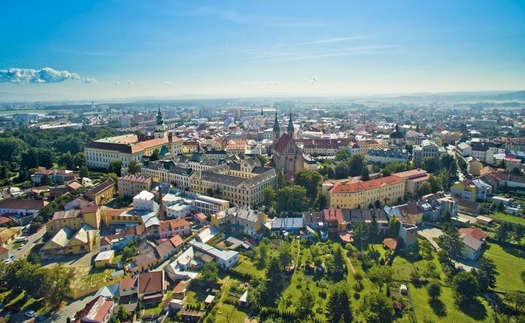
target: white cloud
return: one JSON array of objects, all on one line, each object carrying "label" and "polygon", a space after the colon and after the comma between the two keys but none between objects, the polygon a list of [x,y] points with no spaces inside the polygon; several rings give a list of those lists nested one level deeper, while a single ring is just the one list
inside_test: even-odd
[{"label": "white cloud", "polygon": [[126,83],[125,84],[129,85],[134,83],[133,82],[132,80],[128,80],[124,82]]},{"label": "white cloud", "polygon": [[315,85],[318,81],[319,80],[315,77],[312,77],[310,81],[310,85]]},{"label": "white cloud", "polygon": [[54,83],[66,81],[66,80],[79,79],[79,74],[66,71],[58,71],[51,68],[46,67],[39,70],[31,69],[15,68],[11,68],[7,70],[0,70],[0,83],[8,83],[8,82],[21,84],[28,83]]},{"label": "white cloud", "polygon": [[280,84],[277,82],[268,82],[267,84],[272,86],[276,86]]},{"label": "white cloud", "polygon": [[115,85],[119,85],[121,83],[119,81],[115,81]]},{"label": "white cloud", "polygon": [[164,82],[165,85],[174,86],[175,84],[175,83],[167,81]]},{"label": "white cloud", "polygon": [[83,82],[87,84],[92,83],[96,83],[97,81],[96,79],[92,78],[85,78],[84,77]]}]

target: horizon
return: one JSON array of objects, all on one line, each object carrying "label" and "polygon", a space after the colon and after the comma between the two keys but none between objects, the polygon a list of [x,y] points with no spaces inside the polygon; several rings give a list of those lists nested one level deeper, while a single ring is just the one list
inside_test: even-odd
[{"label": "horizon", "polygon": [[33,101],[150,100],[201,98],[335,97],[340,98],[474,92],[512,92],[525,90],[525,4],[512,1],[490,3],[447,1],[423,4],[417,1],[405,0],[397,2],[365,3],[338,1],[326,3],[281,2],[247,3],[237,1],[193,3],[163,1],[153,4],[136,1],[91,1],[79,4],[61,0],[52,4],[35,1],[16,2],[7,1],[0,4],[5,17],[0,23],[0,36],[4,44],[0,59],[0,101]]}]

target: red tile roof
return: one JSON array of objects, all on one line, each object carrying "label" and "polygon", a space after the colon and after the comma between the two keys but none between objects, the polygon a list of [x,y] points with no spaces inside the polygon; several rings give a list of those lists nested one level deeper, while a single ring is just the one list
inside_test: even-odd
[{"label": "red tile roof", "polygon": [[387,238],[383,240],[383,245],[388,248],[392,250],[395,250],[397,247],[397,243],[399,242],[395,239],[389,238]]},{"label": "red tile roof", "polygon": [[139,274],[139,294],[147,294],[159,292],[162,292],[164,283],[163,271],[153,271],[151,272],[143,273]]},{"label": "red tile roof", "polygon": [[286,146],[291,138],[292,138],[288,133],[284,133],[278,141],[278,142],[274,150],[276,152],[280,154]]},{"label": "red tile roof", "polygon": [[324,217],[325,221],[329,223],[332,222],[337,222],[338,225],[344,223],[344,218],[343,213],[341,209],[325,209],[324,212]]},{"label": "red tile roof", "polygon": [[367,181],[361,181],[354,183],[339,183],[335,184],[333,188],[330,191],[330,193],[353,193],[362,192],[367,190],[379,188],[379,187],[393,185],[403,183],[403,179],[395,176],[385,176],[387,177],[382,177],[375,179]]},{"label": "red tile roof", "polygon": [[136,286],[138,280],[138,276],[133,275],[135,276],[126,277],[121,281],[120,285],[120,289],[129,289],[135,286]]},{"label": "red tile roof", "polygon": [[471,236],[478,240],[485,239],[487,236],[487,234],[477,228],[460,228],[459,230],[460,234],[466,234]]},{"label": "red tile roof", "polygon": [[184,243],[183,239],[178,235],[175,235],[169,239],[172,244],[175,248],[177,248]]}]

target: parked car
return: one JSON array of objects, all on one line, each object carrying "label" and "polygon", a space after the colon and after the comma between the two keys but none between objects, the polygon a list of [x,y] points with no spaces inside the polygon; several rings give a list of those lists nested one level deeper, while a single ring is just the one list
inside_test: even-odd
[{"label": "parked car", "polygon": [[43,315],[39,315],[35,317],[35,320],[38,321],[43,321],[47,318]]},{"label": "parked car", "polygon": [[32,310],[29,310],[25,312],[25,315],[29,317],[34,317],[36,314],[36,312]]},{"label": "parked car", "polygon": [[16,314],[20,313],[22,310],[21,308],[17,307],[12,307],[11,311],[9,312]]},{"label": "parked car", "polygon": [[9,259],[13,260],[14,258],[15,260],[16,255],[11,255]]},{"label": "parked car", "polygon": [[8,260],[7,258],[4,262],[5,265],[6,263],[6,265],[10,263],[11,261],[12,263],[12,259],[10,257]]},{"label": "parked car", "polygon": [[21,245],[16,249],[18,250],[22,250],[23,249],[23,245]]}]

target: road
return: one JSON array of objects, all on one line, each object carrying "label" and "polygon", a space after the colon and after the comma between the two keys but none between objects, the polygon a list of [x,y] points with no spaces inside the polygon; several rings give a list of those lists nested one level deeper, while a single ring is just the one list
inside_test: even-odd
[{"label": "road", "polygon": [[18,259],[26,257],[30,252],[33,247],[37,244],[41,242],[42,238],[46,232],[46,228],[45,226],[40,230],[32,235],[28,236],[28,239],[26,243],[21,245],[22,246],[21,250],[16,249],[18,248],[13,248],[13,244],[12,244],[8,246],[8,250],[10,250],[10,255],[15,255],[15,259]]}]

